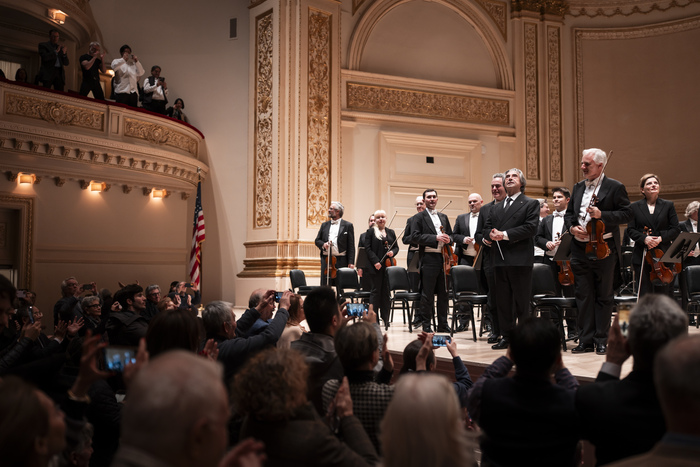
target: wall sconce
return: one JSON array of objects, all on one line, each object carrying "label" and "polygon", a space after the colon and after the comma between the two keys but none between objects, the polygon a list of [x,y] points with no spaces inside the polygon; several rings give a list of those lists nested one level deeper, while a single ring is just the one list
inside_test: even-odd
[{"label": "wall sconce", "polygon": [[34,174],[26,173],[19,173],[18,176],[18,180],[19,184],[33,184],[35,181],[36,177]]},{"label": "wall sconce", "polygon": [[102,192],[104,189],[104,183],[93,181],[91,181],[89,187],[91,192]]},{"label": "wall sconce", "polygon": [[166,197],[167,195],[167,193],[165,189],[153,189],[152,193],[154,199],[162,199]]},{"label": "wall sconce", "polygon": [[66,13],[60,10],[56,9],[49,9],[48,12],[48,17],[54,22],[61,25],[65,24],[66,19],[68,16]]}]

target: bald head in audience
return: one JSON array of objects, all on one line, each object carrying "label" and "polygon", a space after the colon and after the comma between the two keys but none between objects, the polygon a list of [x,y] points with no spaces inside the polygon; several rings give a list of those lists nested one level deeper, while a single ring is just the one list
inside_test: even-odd
[{"label": "bald head in audience", "polygon": [[227,441],[227,424],[229,413],[227,393],[222,382],[222,369],[220,365],[190,352],[178,350],[162,354],[139,371],[129,388],[128,402],[124,407],[122,425],[122,447],[117,457],[123,460],[128,451],[135,449],[173,466],[217,466],[225,453]]}]

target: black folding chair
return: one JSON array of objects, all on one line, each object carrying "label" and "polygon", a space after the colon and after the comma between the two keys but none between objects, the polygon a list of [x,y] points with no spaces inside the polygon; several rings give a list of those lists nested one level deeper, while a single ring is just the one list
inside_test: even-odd
[{"label": "black folding chair", "polygon": [[700,325],[700,319],[698,319],[698,315],[700,315],[700,265],[692,265],[685,268],[685,276],[688,298],[687,310],[686,311],[690,320],[690,316],[695,316],[696,328]]},{"label": "black folding chair", "polygon": [[409,278],[407,270],[400,266],[393,266],[386,269],[389,290],[391,295],[391,307],[392,319],[396,302],[401,302],[403,314],[404,323],[406,323],[406,316],[408,312],[408,320],[409,332],[412,332],[412,326],[413,316],[415,312],[416,302],[420,303],[421,295],[419,292],[414,292],[411,290]]},{"label": "black folding chair", "polygon": [[338,268],[336,276],[336,283],[337,293],[340,300],[348,300],[353,303],[357,300],[361,302],[368,303],[370,296],[370,292],[360,290],[359,282],[357,272],[355,269],[349,268]]},{"label": "black folding chair", "polygon": [[295,293],[305,297],[307,295],[316,287],[312,286],[308,286],[306,283],[305,275],[303,271],[298,269],[293,269],[289,271],[289,275],[292,289]]},{"label": "black folding chair", "polygon": [[567,349],[563,323],[564,313],[564,309],[577,309],[576,299],[572,297],[565,297],[557,296],[556,291],[555,277],[550,266],[546,264],[535,263],[533,267],[531,303],[534,315],[541,315],[543,311],[547,311],[559,330],[562,343],[562,348],[565,352]]},{"label": "black folding chair", "polygon": [[[464,265],[453,266],[450,270],[450,274],[452,285],[453,308],[452,313],[451,337],[454,333],[455,325],[456,321],[459,316],[465,316],[470,317],[473,336],[473,341],[477,341],[474,306],[482,306],[487,304],[488,296],[484,294],[479,294],[478,281],[478,273],[473,267]],[[468,311],[459,310],[461,305],[465,305]]]}]

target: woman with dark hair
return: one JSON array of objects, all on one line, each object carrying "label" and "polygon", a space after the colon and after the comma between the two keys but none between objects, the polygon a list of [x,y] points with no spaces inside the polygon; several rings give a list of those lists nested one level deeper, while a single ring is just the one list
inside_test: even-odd
[{"label": "woman with dark hair", "polygon": [[352,466],[375,465],[378,460],[376,452],[360,422],[353,414],[348,382],[345,377],[332,405],[333,424],[345,442],[340,441],[327,425],[323,423],[306,397],[307,389],[308,367],[301,354],[293,350],[283,349],[268,349],[251,358],[234,378],[232,395],[237,412],[245,417],[241,430],[241,438],[253,437],[263,442],[268,449],[266,466]]},{"label": "woman with dark hair", "polygon": [[385,211],[379,210],[374,213],[375,225],[367,230],[364,237],[364,247],[370,263],[373,267],[367,268],[365,272],[371,277],[372,287],[370,302],[382,320],[386,330],[390,325],[390,296],[386,274],[387,262],[392,260],[398,254],[399,249],[394,230],[386,226],[387,220]]},{"label": "woman with dark hair", "polygon": [[[649,249],[653,263],[656,255],[665,252],[680,233],[679,223],[674,203],[660,198],[660,181],[658,176],[654,174],[645,174],[640,180],[640,190],[644,198],[629,205],[634,216],[628,225],[629,236],[635,243],[632,259],[632,264],[639,282],[640,297],[648,293],[658,293],[668,295],[673,299],[673,264],[669,263],[661,267],[671,268],[665,275],[667,283],[662,282],[662,278],[654,272],[654,265],[645,260],[646,253]],[[664,264],[658,262],[657,267]]]},{"label": "woman with dark hair", "polygon": [[293,294],[290,298],[289,318],[287,322],[284,330],[277,343],[277,347],[286,349],[290,348],[291,342],[299,339],[303,333],[308,331],[300,323],[305,320],[305,316],[303,308],[303,298],[298,294]]},{"label": "woman with dark hair", "polygon": [[189,123],[188,119],[184,112],[185,107],[184,102],[181,98],[177,98],[174,103],[174,105],[169,107],[166,111],[166,115],[173,118]]},{"label": "woman with dark hair", "polygon": [[151,358],[166,351],[174,349],[182,349],[197,352],[199,345],[199,326],[197,320],[190,312],[181,310],[167,310],[157,314],[149,324],[146,336],[147,349]]},{"label": "woman with dark hair", "polygon": [[26,83],[28,82],[28,74],[26,68],[18,68],[15,74],[15,82],[19,82]]}]

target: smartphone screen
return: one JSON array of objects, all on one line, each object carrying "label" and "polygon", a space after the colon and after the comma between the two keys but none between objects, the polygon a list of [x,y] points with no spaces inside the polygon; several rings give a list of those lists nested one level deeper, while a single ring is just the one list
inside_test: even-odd
[{"label": "smartphone screen", "polygon": [[618,313],[618,321],[622,335],[626,338],[628,337],[629,322],[629,318],[631,307],[626,305],[624,306],[620,306]]},{"label": "smartphone screen", "polygon": [[33,306],[29,306],[28,309],[28,316],[29,322],[33,324],[35,322],[33,312]]},{"label": "smartphone screen", "polygon": [[362,317],[363,313],[367,311],[366,305],[361,303],[348,303],[346,306],[347,315],[351,317]]},{"label": "smartphone screen", "polygon": [[124,369],[128,363],[136,363],[136,348],[124,346],[109,346],[104,348],[104,355],[106,370],[120,373],[124,371]]},{"label": "smartphone screen", "polygon": [[279,303],[281,298],[283,294],[283,292],[277,291],[275,292],[275,296],[274,298],[275,302]]},{"label": "smartphone screen", "polygon": [[433,346],[442,347],[446,346],[447,343],[451,343],[451,337],[446,335],[434,335],[432,339],[432,342]]}]

